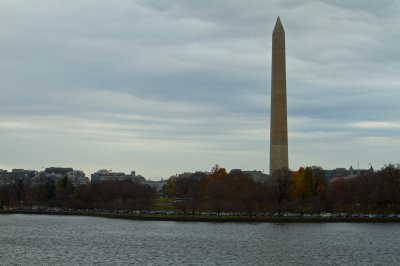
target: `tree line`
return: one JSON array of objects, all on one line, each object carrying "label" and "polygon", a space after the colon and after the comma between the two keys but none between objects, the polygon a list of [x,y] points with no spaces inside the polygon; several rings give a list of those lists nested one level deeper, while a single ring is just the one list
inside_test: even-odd
[{"label": "tree line", "polygon": [[244,212],[250,215],[263,212],[273,212],[279,215],[283,212],[308,213],[333,212],[350,212],[378,213],[389,212],[396,213],[400,212],[400,171],[399,166],[389,165],[376,172],[368,171],[358,176],[347,177],[328,180],[325,176],[323,169],[319,167],[302,167],[296,171],[289,171],[289,169],[278,169],[263,183],[256,182],[249,176],[240,171],[232,171],[228,174],[225,168],[214,167],[211,174],[197,173],[184,177],[171,177],[168,181],[168,192],[171,197],[179,198],[176,202],[176,208],[186,213],[194,213],[198,211],[231,212]]},{"label": "tree line", "polygon": [[115,210],[146,210],[150,208],[152,201],[156,194],[150,186],[129,180],[123,181],[112,181],[92,182],[88,184],[74,187],[68,178],[65,176],[57,182],[52,178],[41,178],[39,184],[31,185],[24,183],[24,178],[18,178],[11,184],[0,188],[0,207],[7,208],[16,206],[21,207],[29,207],[38,206],[55,207],[77,209],[92,209]]},{"label": "tree line", "polygon": [[374,212],[381,213],[385,212],[400,213],[400,166],[395,167],[394,165],[389,164],[377,172],[369,172],[349,180],[339,179],[335,180],[331,185],[329,191],[329,198],[333,199],[333,204],[338,211],[347,212],[365,212],[363,213]]},{"label": "tree line", "polygon": [[[218,213],[225,212],[237,212],[250,214],[271,212],[280,214],[284,212],[309,213],[331,212],[384,213],[400,213],[400,167],[389,164],[377,172],[367,171],[360,175],[329,180],[325,176],[323,169],[319,167],[302,167],[295,171],[287,169],[278,169],[263,182],[256,182],[248,175],[239,170],[229,172],[217,165],[212,169],[211,173],[198,172],[185,176],[174,176],[167,180],[167,193],[169,198],[174,198],[174,208],[186,214],[194,214],[198,212],[210,211]],[[14,206],[28,207],[37,206],[45,206],[78,209],[133,210],[151,210],[153,200],[160,196],[149,186],[138,182],[126,181],[112,181],[92,182],[86,185],[81,185],[74,187],[68,178],[64,177],[57,182],[50,178],[42,178],[38,185],[33,186],[24,183],[23,179],[16,179],[14,183],[0,187],[0,207],[7,208]]]}]

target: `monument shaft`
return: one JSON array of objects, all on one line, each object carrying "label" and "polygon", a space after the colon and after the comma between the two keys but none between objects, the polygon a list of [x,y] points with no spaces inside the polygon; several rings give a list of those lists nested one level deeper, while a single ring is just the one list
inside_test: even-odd
[{"label": "monument shaft", "polygon": [[278,17],[272,36],[272,62],[271,85],[271,109],[270,132],[270,174],[272,174],[274,170],[281,168],[288,168],[288,142],[287,119],[286,81],[285,45],[285,33],[279,17]]}]

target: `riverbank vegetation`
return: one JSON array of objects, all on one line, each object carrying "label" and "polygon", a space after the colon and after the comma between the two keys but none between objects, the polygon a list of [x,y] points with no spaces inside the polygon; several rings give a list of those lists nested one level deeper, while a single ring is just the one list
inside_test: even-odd
[{"label": "riverbank vegetation", "polygon": [[329,212],[354,213],[400,213],[400,168],[390,165],[376,172],[366,172],[362,175],[336,179],[328,181],[325,177],[322,168],[316,167],[301,168],[297,171],[292,172],[286,169],[280,169],[273,173],[267,182],[261,183],[254,182],[251,178],[239,171],[232,172],[228,174],[224,168],[217,168],[210,175],[196,174],[183,178],[170,179],[168,183],[168,193],[180,199],[175,205],[181,211],[191,213],[201,210],[211,210],[217,212],[245,212],[249,214],[272,212],[280,214],[284,212],[299,213],[299,214]]},{"label": "riverbank vegetation", "polygon": [[74,188],[68,179],[65,177],[56,183],[53,179],[45,179],[38,185],[32,186],[21,184],[22,182],[17,183],[0,188],[0,207],[7,208],[18,206],[19,207],[31,207],[38,206],[55,207],[67,209],[93,209],[116,210],[147,210],[151,208],[153,199],[156,198],[156,193],[148,186],[137,182],[127,181],[114,181],[94,182]]},{"label": "riverbank vegetation", "polygon": [[72,186],[68,179],[64,178],[57,183],[50,179],[46,180],[35,186],[30,186],[18,180],[13,184],[0,188],[0,207],[5,209],[18,206],[31,208],[37,206],[55,207],[69,210],[84,209],[111,210],[109,211],[123,210],[127,212],[162,211],[182,215],[198,215],[204,213],[210,213],[220,216],[228,214],[254,216],[267,215],[285,215],[289,213],[298,215],[320,213],[356,213],[381,214],[388,213],[395,214],[400,213],[400,169],[391,164],[378,171],[366,172],[361,175],[327,180],[321,168],[317,167],[311,167],[301,168],[293,172],[286,169],[280,169],[275,172],[264,183],[256,182],[249,176],[238,170],[229,173],[223,168],[215,166],[210,174],[202,173],[196,173],[182,177],[172,177],[167,181],[166,190],[167,195],[159,195],[149,186],[138,182],[122,181],[94,182],[76,187]]}]

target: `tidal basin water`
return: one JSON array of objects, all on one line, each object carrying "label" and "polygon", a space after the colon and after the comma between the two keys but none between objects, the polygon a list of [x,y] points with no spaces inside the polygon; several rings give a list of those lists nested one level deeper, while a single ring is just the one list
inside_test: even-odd
[{"label": "tidal basin water", "polygon": [[269,223],[213,223],[191,222],[134,221],[78,216],[13,215],[0,215],[0,265],[208,265],[400,265],[400,224],[328,223],[295,223],[291,224]]}]

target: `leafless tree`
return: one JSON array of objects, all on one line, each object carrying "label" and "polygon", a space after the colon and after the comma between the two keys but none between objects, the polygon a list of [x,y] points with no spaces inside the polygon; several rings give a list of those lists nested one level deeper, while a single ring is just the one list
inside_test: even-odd
[{"label": "leafless tree", "polygon": [[274,197],[278,205],[278,216],[282,215],[281,214],[282,209],[282,205],[284,201],[289,199],[290,195],[289,190],[290,192],[291,178],[291,173],[289,169],[285,168],[279,168],[274,171],[271,175],[271,183],[274,195]]}]

